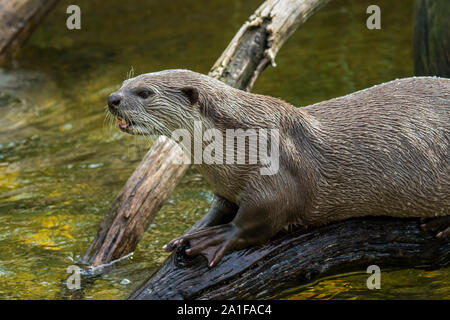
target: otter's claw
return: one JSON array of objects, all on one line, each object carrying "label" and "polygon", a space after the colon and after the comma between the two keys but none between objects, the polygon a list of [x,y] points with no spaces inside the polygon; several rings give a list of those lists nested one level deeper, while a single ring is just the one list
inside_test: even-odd
[{"label": "otter's claw", "polygon": [[421,224],[421,228],[425,231],[430,231],[436,234],[436,237],[441,238],[445,238],[449,236],[450,236],[450,216],[444,216],[446,217],[441,217],[433,219],[423,224]]},{"label": "otter's claw", "polygon": [[170,242],[166,247],[171,251],[178,245],[189,242],[190,248],[186,250],[186,254],[191,255],[195,255],[202,254],[208,261],[208,266],[213,267],[221,260],[225,253],[233,249],[237,238],[237,229],[232,223],[218,226],[206,228],[193,233],[184,235]]},{"label": "otter's claw", "polygon": [[180,243],[180,238],[176,238],[176,239],[171,240],[168,244],[164,245],[163,248],[166,252],[170,252],[177,248]]},{"label": "otter's claw", "polygon": [[439,232],[436,236],[439,238],[445,238],[449,236],[450,236],[450,227],[447,228],[443,231]]}]

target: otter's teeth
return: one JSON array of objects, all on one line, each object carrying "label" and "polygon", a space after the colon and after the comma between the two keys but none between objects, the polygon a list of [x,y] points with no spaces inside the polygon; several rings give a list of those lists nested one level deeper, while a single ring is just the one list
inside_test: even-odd
[{"label": "otter's teeth", "polygon": [[127,128],[130,124],[129,122],[124,119],[120,117],[117,117],[119,127],[123,128]]}]

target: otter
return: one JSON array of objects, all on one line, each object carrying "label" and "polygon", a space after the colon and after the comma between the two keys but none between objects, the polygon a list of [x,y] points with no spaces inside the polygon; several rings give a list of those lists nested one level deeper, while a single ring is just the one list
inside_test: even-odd
[{"label": "otter", "polygon": [[450,115],[450,79],[431,77],[416,77],[395,80],[344,96],[299,108],[277,98],[241,91],[208,76],[187,70],[167,70],[138,76],[125,81],[120,89],[108,97],[108,110],[118,119],[118,126],[124,132],[135,135],[170,135],[175,130],[182,128],[193,134],[196,122],[201,122],[205,128],[213,128],[223,133],[228,129],[249,129],[268,128],[277,129],[279,133],[279,168],[275,174],[262,175],[258,169],[263,165],[261,161],[251,164],[199,164],[198,169],[213,188],[214,196],[209,212],[185,234],[169,242],[163,249],[170,251],[187,242],[186,255],[205,255],[209,267],[216,265],[226,252],[263,243],[284,229],[293,226],[313,227],[353,217],[372,216],[435,218],[429,222],[439,237],[447,237],[450,233],[449,125]]}]

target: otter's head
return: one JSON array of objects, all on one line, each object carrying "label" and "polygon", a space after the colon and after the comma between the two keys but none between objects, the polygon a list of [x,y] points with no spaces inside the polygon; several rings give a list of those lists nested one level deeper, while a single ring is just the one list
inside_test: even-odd
[{"label": "otter's head", "polygon": [[202,116],[199,104],[199,90],[206,76],[187,70],[169,70],[153,73],[143,74],[125,81],[119,90],[111,94],[108,98],[108,109],[118,120],[118,126],[123,131],[135,135],[170,135],[171,131],[182,128],[190,130],[196,120],[202,121]]}]

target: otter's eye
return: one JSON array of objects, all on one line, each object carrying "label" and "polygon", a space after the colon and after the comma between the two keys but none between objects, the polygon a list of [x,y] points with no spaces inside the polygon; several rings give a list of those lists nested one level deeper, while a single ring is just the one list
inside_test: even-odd
[{"label": "otter's eye", "polygon": [[138,92],[138,96],[142,98],[142,99],[146,99],[147,98],[151,95],[152,95],[152,92],[149,90],[146,89],[142,90]]}]

